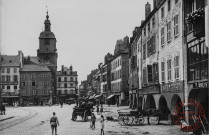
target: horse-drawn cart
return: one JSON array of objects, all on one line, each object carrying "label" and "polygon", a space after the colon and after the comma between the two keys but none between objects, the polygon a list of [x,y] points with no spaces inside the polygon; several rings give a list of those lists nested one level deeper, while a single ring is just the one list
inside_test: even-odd
[{"label": "horse-drawn cart", "polygon": [[84,120],[84,122],[88,120],[88,116],[92,116],[91,115],[94,109],[92,105],[88,104],[83,105],[85,106],[81,106],[79,107],[75,106],[73,109],[72,118],[73,121],[76,121],[77,117],[77,116],[81,116],[82,120]]}]

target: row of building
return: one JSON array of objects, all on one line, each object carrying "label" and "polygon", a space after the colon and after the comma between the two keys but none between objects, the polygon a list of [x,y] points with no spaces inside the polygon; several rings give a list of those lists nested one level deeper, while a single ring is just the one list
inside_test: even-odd
[{"label": "row of building", "polygon": [[[112,56],[109,52],[105,57],[104,64],[99,64],[98,68],[94,70],[87,76],[87,80],[82,82],[80,87],[83,88],[83,95],[86,96],[95,94],[100,95],[106,100],[115,97],[122,105],[128,103],[131,108],[139,108],[143,109],[154,108],[160,109],[165,114],[163,119],[168,119],[172,116],[177,116],[179,112],[176,107],[178,103],[188,104],[188,99],[194,100],[202,105],[207,120],[208,122],[208,103],[209,91],[208,66],[209,22],[209,17],[208,0],[153,0],[153,10],[151,10],[151,6],[148,2],[145,6],[145,20],[141,21],[140,27],[135,27],[132,37],[126,37],[122,40],[118,40],[116,44],[114,53]],[[183,109],[185,115],[189,115],[189,111],[197,111],[197,109],[186,106]]]},{"label": "row of building", "polygon": [[46,19],[44,23],[45,27],[44,31],[41,32],[39,38],[39,48],[37,51],[37,56],[29,56],[25,57],[22,51],[18,51],[18,55],[3,55],[5,54],[0,55],[0,67],[1,71],[0,76],[0,96],[1,102],[11,105],[15,102],[19,102],[21,104],[29,104],[38,105],[49,101],[54,103],[60,101],[64,102],[69,98],[76,98],[78,80],[77,79],[77,71],[73,71],[73,67],[71,65],[69,68],[62,66],[61,71],[57,71],[57,60],[58,56],[56,46],[56,39],[54,34],[51,30],[51,24],[49,19],[48,12],[47,13]]}]

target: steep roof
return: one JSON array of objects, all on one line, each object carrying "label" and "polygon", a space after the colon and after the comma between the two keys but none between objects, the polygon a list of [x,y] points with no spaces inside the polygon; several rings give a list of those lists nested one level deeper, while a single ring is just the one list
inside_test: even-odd
[{"label": "steep roof", "polygon": [[41,72],[47,71],[51,71],[46,65],[42,65],[32,64],[27,64],[25,65],[24,65],[22,70],[20,71],[43,71]]},{"label": "steep roof", "polygon": [[20,65],[20,61],[18,55],[1,55],[1,66],[19,66]]}]

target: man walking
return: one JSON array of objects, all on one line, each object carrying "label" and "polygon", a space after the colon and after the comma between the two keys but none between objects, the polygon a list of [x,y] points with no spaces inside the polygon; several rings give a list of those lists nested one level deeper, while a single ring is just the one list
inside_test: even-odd
[{"label": "man walking", "polygon": [[59,122],[57,117],[55,116],[56,114],[57,113],[53,112],[53,115],[50,120],[50,123],[52,131],[52,135],[54,135],[54,129],[55,131],[55,135],[57,135],[57,124],[59,127]]}]

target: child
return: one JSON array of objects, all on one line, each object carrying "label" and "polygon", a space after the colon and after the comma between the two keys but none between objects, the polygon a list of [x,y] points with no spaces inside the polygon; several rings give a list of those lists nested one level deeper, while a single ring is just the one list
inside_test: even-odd
[{"label": "child", "polygon": [[103,132],[103,135],[104,135],[104,118],[102,114],[101,117],[100,121],[101,127],[101,135],[102,135]]},{"label": "child", "polygon": [[91,124],[92,130],[95,129],[95,124],[96,118],[94,114],[95,113],[92,113],[91,120]]},{"label": "child", "polygon": [[99,113],[99,105],[97,105],[97,116]]}]

